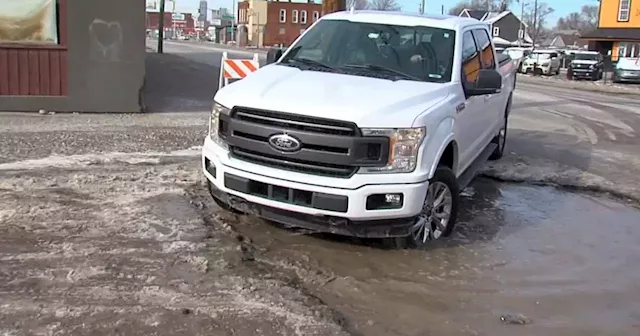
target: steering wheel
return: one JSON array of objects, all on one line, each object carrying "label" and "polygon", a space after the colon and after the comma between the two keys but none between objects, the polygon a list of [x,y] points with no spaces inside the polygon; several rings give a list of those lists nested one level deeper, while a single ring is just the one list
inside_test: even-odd
[{"label": "steering wheel", "polygon": [[396,49],[391,46],[387,44],[383,45],[378,45],[378,49],[383,58],[389,58],[388,54],[389,55],[393,55],[395,59],[396,64],[400,64],[400,58],[399,54]]},{"label": "steering wheel", "polygon": [[[433,47],[429,42],[429,44],[423,43],[418,43],[418,47],[423,50],[428,54],[428,58],[430,59],[429,64],[429,69],[428,69],[430,73],[437,73],[438,63],[435,51]],[[424,59],[422,61],[424,62]]]}]

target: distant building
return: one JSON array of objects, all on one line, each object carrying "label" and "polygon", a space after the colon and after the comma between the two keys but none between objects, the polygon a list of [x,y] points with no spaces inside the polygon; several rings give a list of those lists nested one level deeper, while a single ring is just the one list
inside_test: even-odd
[{"label": "distant building", "polygon": [[640,57],[640,1],[622,0],[601,0],[600,5],[598,23],[597,29],[582,36],[583,39],[589,40],[589,49],[598,51],[604,54],[611,54],[613,63],[621,57]]},{"label": "distant building", "polygon": [[199,4],[198,14],[199,13],[197,20],[199,22],[204,22],[208,21],[207,15],[208,13],[208,4],[206,0],[201,0]]},{"label": "distant building", "polygon": [[494,12],[479,10],[463,9],[459,15],[461,16],[473,18],[487,23],[491,26],[492,38],[494,44],[498,47],[521,46],[531,46],[533,42],[531,37],[527,31],[528,26],[523,22],[511,11]]},{"label": "distant building", "polygon": [[266,46],[281,45],[288,46],[303,32],[313,23],[320,18],[322,9],[321,4],[317,4],[312,2],[302,3],[269,1],[263,0],[246,0],[238,3],[238,42],[255,46]]},{"label": "distant building", "polygon": [[588,41],[581,39],[579,32],[576,30],[559,30],[553,32],[550,37],[545,40],[542,44],[542,46],[563,49],[586,49],[588,46]]}]

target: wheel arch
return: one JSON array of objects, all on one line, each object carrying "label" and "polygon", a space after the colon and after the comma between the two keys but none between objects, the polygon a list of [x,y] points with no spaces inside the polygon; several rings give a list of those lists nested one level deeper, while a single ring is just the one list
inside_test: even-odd
[{"label": "wheel arch", "polygon": [[445,141],[438,152],[438,155],[436,156],[437,160],[434,160],[429,173],[429,178],[433,177],[439,165],[444,165],[448,167],[457,175],[458,162],[459,158],[459,150],[458,145],[456,140],[452,136]]}]

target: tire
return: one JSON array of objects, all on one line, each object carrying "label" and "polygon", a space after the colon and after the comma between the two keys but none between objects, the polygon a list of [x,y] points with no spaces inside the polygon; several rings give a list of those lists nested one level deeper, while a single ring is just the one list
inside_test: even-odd
[{"label": "tire", "polygon": [[508,101],[505,109],[504,118],[504,122],[503,126],[498,133],[492,140],[491,143],[496,144],[497,146],[493,153],[490,155],[489,160],[493,161],[498,160],[503,157],[507,139],[508,123],[508,119],[512,101],[511,96]]},{"label": "tire", "polygon": [[[447,237],[451,234],[456,223],[459,204],[459,196],[460,192],[458,182],[452,170],[444,165],[440,165],[436,170],[435,174],[429,181],[429,188],[423,204],[423,212],[418,217],[411,234],[405,237],[401,237],[386,239],[392,248],[400,249],[411,248],[421,248],[428,245],[429,241]],[[441,220],[441,225],[437,225],[435,222],[438,218],[438,214],[443,215],[448,214],[445,224]],[[437,201],[436,197],[442,197],[442,201],[435,209],[433,204]]]},{"label": "tire", "polygon": [[213,191],[213,186],[211,182],[207,180],[207,183],[208,189],[216,205],[222,209],[236,214],[243,214],[245,213],[232,207],[228,204],[215,197]]}]

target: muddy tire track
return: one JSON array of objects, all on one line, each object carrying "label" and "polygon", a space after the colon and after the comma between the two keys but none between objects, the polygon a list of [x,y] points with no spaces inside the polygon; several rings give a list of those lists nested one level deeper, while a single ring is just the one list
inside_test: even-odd
[{"label": "muddy tire track", "polygon": [[38,167],[27,170],[0,170],[0,334],[66,334],[89,335],[103,334],[208,335],[348,335],[339,316],[287,275],[275,268],[256,268],[255,262],[246,261],[241,245],[234,233],[228,231],[204,189],[198,158],[180,156],[169,160],[136,160],[132,165],[122,161],[70,163],[64,168]]}]

